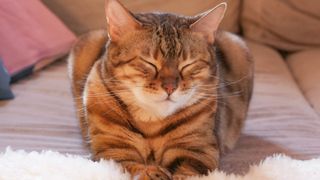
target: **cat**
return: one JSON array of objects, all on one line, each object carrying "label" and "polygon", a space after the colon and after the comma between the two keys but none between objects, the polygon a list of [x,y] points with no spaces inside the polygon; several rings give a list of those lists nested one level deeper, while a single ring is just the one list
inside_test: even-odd
[{"label": "cat", "polygon": [[187,17],[164,13],[150,13],[132,14],[117,0],[106,0],[105,6],[107,22],[107,30],[96,30],[82,36],[72,50],[68,61],[72,90],[83,136],[91,151],[93,160],[106,159],[112,159],[121,164],[125,170],[131,174],[133,179],[183,179],[189,176],[204,175],[218,168],[221,155],[234,146],[239,136],[245,120],[253,88],[253,61],[245,44],[238,36],[217,29],[224,15],[226,8],[226,3],[220,4],[211,10],[194,17]]}]

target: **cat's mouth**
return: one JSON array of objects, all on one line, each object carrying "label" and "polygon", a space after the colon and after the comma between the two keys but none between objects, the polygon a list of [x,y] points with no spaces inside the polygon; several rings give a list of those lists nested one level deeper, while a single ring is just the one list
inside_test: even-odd
[{"label": "cat's mouth", "polygon": [[163,100],[158,101],[158,102],[162,102],[163,104],[163,102],[168,103],[168,102],[172,103],[176,103],[176,101],[172,100],[173,99],[169,96],[167,96],[167,98]]},{"label": "cat's mouth", "polygon": [[169,98],[163,101],[166,102],[170,102],[175,103],[177,102]]}]

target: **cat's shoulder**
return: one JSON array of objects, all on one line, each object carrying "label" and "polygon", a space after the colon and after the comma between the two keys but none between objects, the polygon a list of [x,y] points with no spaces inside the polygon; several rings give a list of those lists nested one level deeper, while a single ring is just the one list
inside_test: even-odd
[{"label": "cat's shoulder", "polygon": [[224,31],[218,31],[216,37],[216,41],[215,43],[217,48],[220,53],[222,53],[225,58],[226,61],[234,61],[238,62],[235,64],[238,64],[242,62],[251,63],[253,62],[250,51],[245,41],[238,35],[230,32]]},{"label": "cat's shoulder", "polygon": [[106,42],[108,39],[108,34],[106,30],[102,29],[97,29],[99,30],[94,30],[86,33],[80,36],[79,37],[72,50],[73,50],[75,54],[77,51],[81,51],[82,49],[86,47],[91,46],[98,43],[99,45],[100,43],[98,42]]},{"label": "cat's shoulder", "polygon": [[90,71],[94,63],[98,60],[102,53],[107,41],[108,41],[108,36],[106,31],[104,30],[94,30],[80,36],[70,52],[68,59],[68,69],[70,79],[77,81],[81,80],[86,79],[86,77]]},{"label": "cat's shoulder", "polygon": [[108,35],[106,30],[100,29],[98,30],[94,30],[84,34],[79,37],[77,41],[74,45],[70,52],[69,56],[68,61],[69,66],[75,66],[75,68],[79,68],[79,66],[92,66],[93,62],[96,61],[102,50],[105,46],[107,41],[108,41]]},{"label": "cat's shoulder", "polygon": [[246,44],[244,40],[238,35],[230,32],[224,31],[218,31],[216,37],[216,43],[219,48],[224,49],[230,49],[240,54],[245,54],[249,53],[249,49]]}]

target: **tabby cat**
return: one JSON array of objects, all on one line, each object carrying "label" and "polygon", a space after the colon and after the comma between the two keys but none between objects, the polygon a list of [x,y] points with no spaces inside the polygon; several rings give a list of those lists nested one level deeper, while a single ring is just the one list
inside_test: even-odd
[{"label": "tabby cat", "polygon": [[228,149],[233,147],[238,138],[245,119],[252,91],[252,78],[253,68],[249,53],[243,41],[233,34],[217,30],[226,10],[226,4],[222,3],[213,9],[195,17],[187,17],[163,13],[132,14],[120,3],[116,0],[106,0],[106,13],[108,30],[97,30],[82,36],[71,52],[69,59],[69,70],[76,107],[81,124],[83,136],[88,143],[94,160],[105,159],[112,159],[118,162],[131,174],[133,179],[183,179],[188,176],[206,174],[219,166],[219,157]]}]

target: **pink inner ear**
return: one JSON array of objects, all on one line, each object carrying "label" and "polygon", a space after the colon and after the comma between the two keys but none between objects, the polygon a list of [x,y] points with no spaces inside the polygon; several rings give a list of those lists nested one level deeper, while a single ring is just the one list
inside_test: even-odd
[{"label": "pink inner ear", "polygon": [[214,35],[218,28],[222,20],[225,13],[227,7],[226,3],[222,3],[220,4],[214,8],[202,14],[200,19],[198,20],[190,26],[192,30],[193,31],[202,33],[207,39],[209,43],[213,43],[214,41]]},{"label": "pink inner ear", "polygon": [[137,29],[140,25],[140,24],[130,13],[121,3],[116,0],[106,0],[105,9],[108,26],[108,29],[109,35],[112,40],[112,41],[116,41],[120,39],[123,35],[127,33]]}]

